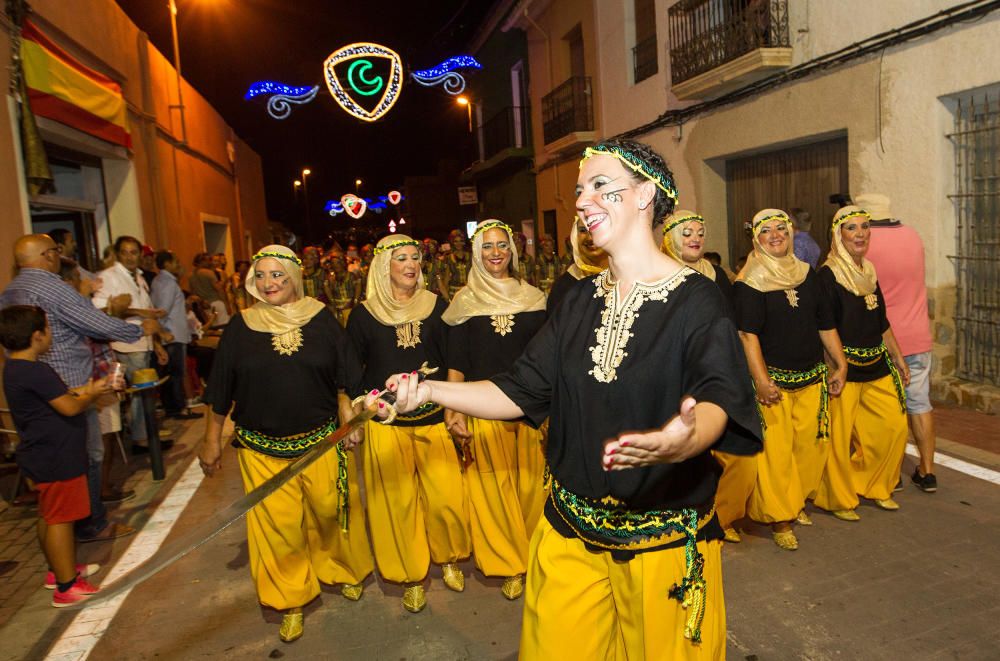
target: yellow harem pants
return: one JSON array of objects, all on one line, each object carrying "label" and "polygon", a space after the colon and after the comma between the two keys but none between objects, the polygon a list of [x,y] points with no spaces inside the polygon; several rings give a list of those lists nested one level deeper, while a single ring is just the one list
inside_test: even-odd
[{"label": "yellow harem pants", "polygon": [[820,481],[829,451],[830,444],[827,439],[817,440],[822,385],[818,382],[795,390],[781,390],[782,400],[774,405],[761,407],[766,428],[764,434],[763,452],[757,455],[757,474],[756,483],[748,503],[747,512],[753,520],[763,523],[792,521],[803,508],[806,499],[814,495]]},{"label": "yellow harem pants", "polygon": [[[261,604],[280,610],[303,606],[320,594],[319,582],[359,584],[373,571],[373,562],[366,532],[353,453],[348,451],[349,509],[349,532],[343,533],[338,517],[338,495],[336,487],[339,463],[336,451],[330,450],[313,464],[249,511],[246,518],[250,570]],[[245,491],[250,491],[287,466],[290,460],[271,457],[242,447],[237,452]]]},{"label": "yellow harem pants", "polygon": [[410,583],[423,581],[431,561],[438,564],[455,562],[469,556],[471,551],[467,498],[461,466],[451,438],[443,423],[412,427],[384,425],[369,420],[365,429],[365,456],[364,471],[370,528],[376,562],[383,578],[393,582]]},{"label": "yellow harem pants", "polygon": [[668,590],[683,579],[685,572],[685,547],[642,553],[627,562],[615,561],[609,552],[588,551],[581,540],[564,538],[543,516],[532,537],[520,646],[520,659],[527,661],[629,660],[724,659],[726,651],[726,631],[720,541],[698,542],[698,549],[704,556],[703,574],[707,584],[704,620],[701,625],[702,642],[696,644],[684,638],[684,627],[689,614],[677,600],[668,597]]},{"label": "yellow harem pants", "polygon": [[889,499],[899,479],[908,431],[906,415],[901,409],[892,377],[888,375],[874,381],[866,382],[846,382],[840,397],[831,400],[831,450],[821,484],[815,500],[816,505],[830,511],[855,509],[859,502],[858,495],[872,499]]},{"label": "yellow harem pants", "polygon": [[529,539],[544,509],[547,492],[544,487],[545,460],[542,451],[542,433],[522,422],[496,421],[468,418],[468,428],[472,436],[471,444],[473,461],[466,474],[469,494],[472,544],[476,566],[487,576],[513,576],[527,572]]},{"label": "yellow harem pants", "polygon": [[718,519],[723,528],[729,528],[737,521],[746,516],[748,500],[755,486],[757,475],[757,456],[743,456],[713,451],[713,456],[723,468],[718,484],[715,503]]}]

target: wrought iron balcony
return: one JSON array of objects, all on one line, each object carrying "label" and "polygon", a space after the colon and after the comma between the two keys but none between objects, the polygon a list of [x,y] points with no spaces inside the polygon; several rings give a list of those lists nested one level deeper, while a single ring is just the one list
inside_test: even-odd
[{"label": "wrought iron balcony", "polygon": [[518,107],[507,107],[494,115],[481,126],[482,154],[483,160],[487,161],[507,149],[516,149],[530,147],[529,120],[528,107],[516,106]]},{"label": "wrought iron balcony", "polygon": [[657,39],[655,35],[636,44],[632,50],[633,54],[634,82],[637,83],[658,73],[657,46]]},{"label": "wrought iron balcony", "polygon": [[669,23],[671,78],[676,93],[679,85],[684,92],[683,84],[731,63],[735,64],[734,70],[727,73],[724,79],[737,85],[757,72],[786,67],[791,64],[791,55],[787,0],[680,0],[668,10]]},{"label": "wrought iron balcony", "polygon": [[[579,76],[570,78],[542,98],[543,133],[545,145],[551,145],[562,139],[577,133],[591,133],[594,129],[594,120],[592,96],[591,77]],[[585,141],[591,141],[593,136],[588,136]]]}]

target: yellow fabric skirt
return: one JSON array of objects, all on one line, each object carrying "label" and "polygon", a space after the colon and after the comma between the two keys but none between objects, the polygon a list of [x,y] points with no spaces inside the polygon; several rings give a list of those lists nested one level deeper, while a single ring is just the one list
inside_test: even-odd
[{"label": "yellow fabric skirt", "polygon": [[[336,488],[339,462],[336,450],[330,450],[313,464],[249,511],[246,518],[250,570],[261,604],[280,610],[303,606],[320,594],[319,582],[359,584],[373,571],[373,562],[366,531],[353,453],[348,451],[349,511],[349,532],[343,532],[338,517],[338,494]],[[243,447],[237,452],[245,491],[249,492],[287,466],[290,460],[271,457]]]},{"label": "yellow fabric skirt", "polygon": [[592,660],[725,659],[726,633],[720,541],[697,542],[705,561],[703,571],[707,586],[705,613],[701,626],[702,643],[694,643],[684,637],[684,628],[689,613],[674,599],[668,597],[668,590],[683,579],[686,569],[684,546],[639,554],[627,562],[614,561],[609,552],[588,551],[581,540],[563,538],[543,517],[532,537],[523,616],[519,658],[525,661]]},{"label": "yellow fabric skirt", "polygon": [[472,435],[471,446],[473,461],[466,474],[469,493],[472,545],[476,566],[487,576],[513,576],[527,572],[529,539],[543,511],[547,493],[543,484],[545,468],[541,432],[522,422],[497,421],[468,418],[468,428]]},{"label": "yellow fabric skirt", "polygon": [[806,499],[814,495],[822,475],[830,446],[827,440],[818,440],[821,383],[817,383],[792,391],[782,389],[782,401],[772,406],[761,407],[765,425],[763,453],[757,455],[757,474],[755,486],[748,503],[747,512],[753,520],[763,523],[774,523],[794,520],[803,507]]},{"label": "yellow fabric skirt", "polygon": [[815,502],[817,506],[830,510],[850,510],[858,506],[860,496],[873,499],[889,499],[899,479],[908,431],[906,416],[901,410],[892,376],[886,376],[871,382],[847,382],[840,396],[831,400],[831,451]]},{"label": "yellow fabric skirt", "polygon": [[467,496],[461,466],[451,438],[443,424],[408,427],[385,425],[370,421],[365,426],[364,465],[368,515],[375,558],[382,576],[389,581],[404,583],[419,582],[426,576],[430,563],[450,563],[468,557],[471,551]]},{"label": "yellow fabric skirt", "polygon": [[723,469],[719,482],[716,495],[716,510],[719,521],[723,528],[731,527],[734,522],[745,517],[747,510],[747,503],[756,483],[757,473],[757,456],[744,456],[712,451],[713,455]]}]

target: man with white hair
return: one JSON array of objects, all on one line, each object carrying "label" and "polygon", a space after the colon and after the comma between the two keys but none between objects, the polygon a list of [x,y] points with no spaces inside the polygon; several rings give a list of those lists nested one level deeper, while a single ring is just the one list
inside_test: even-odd
[{"label": "man with white hair", "polygon": [[887,316],[910,371],[910,381],[906,389],[907,411],[910,430],[916,442],[920,458],[919,464],[910,478],[920,490],[933,494],[937,489],[937,481],[932,469],[936,436],[929,392],[931,360],[933,342],[930,329],[925,274],[924,246],[917,231],[894,218],[890,210],[890,200],[886,195],[865,193],[855,197],[855,203],[870,214],[872,220],[870,245],[867,257],[874,264],[886,303]]}]

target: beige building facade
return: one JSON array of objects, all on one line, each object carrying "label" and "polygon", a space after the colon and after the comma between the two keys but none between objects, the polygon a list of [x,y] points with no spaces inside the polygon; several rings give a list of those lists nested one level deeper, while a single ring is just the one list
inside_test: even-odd
[{"label": "beige building facade", "polygon": [[[734,264],[750,247],[742,225],[761,207],[805,207],[814,218],[812,233],[825,247],[830,218],[839,206],[828,199],[835,194],[881,193],[891,198],[893,214],[915,228],[925,242],[937,384],[946,387],[951,376],[997,385],[1000,373],[997,330],[1000,299],[996,249],[991,257],[970,244],[969,227],[989,228],[983,240],[998,241],[996,167],[971,163],[998,157],[974,135],[989,135],[997,143],[1000,42],[1000,12],[988,10],[956,17],[957,10],[973,12],[978,7],[945,0],[898,2],[787,0],[557,0],[524,4],[520,24],[532,43],[531,88],[535,120],[551,89],[541,30],[531,31],[534,22],[546,30],[555,72],[566,71],[555,44],[572,20],[580,21],[590,68],[595,138],[625,135],[650,144],[664,155],[676,175],[681,207],[699,210],[708,221],[707,248],[722,254],[724,263]],[[576,160],[568,158],[560,165],[536,156],[539,210],[556,209],[560,235],[565,233],[572,215]],[[554,151],[540,134],[536,155]],[[994,292],[985,291],[976,278],[986,278]]]},{"label": "beige building facade", "polygon": [[[0,246],[0,287],[10,280],[12,269],[11,243],[21,234],[66,228],[75,234],[83,263],[94,268],[102,250],[121,234],[134,235],[155,248],[175,251],[190,273],[192,256],[201,251],[226,253],[231,266],[236,259],[245,259],[258,247],[270,242],[260,158],[193,87],[178,78],[170,60],[157,50],[112,0],[33,0],[29,20],[74,68],[78,65],[119,85],[125,106],[125,123],[131,146],[113,143],[73,126],[39,115],[36,120],[54,180],[54,189],[33,195],[26,181],[17,103],[10,92],[0,110]],[[10,17],[0,14],[4,29],[0,33],[0,51],[10,55],[19,32]],[[0,69],[0,85],[10,90],[10,68]]]}]

